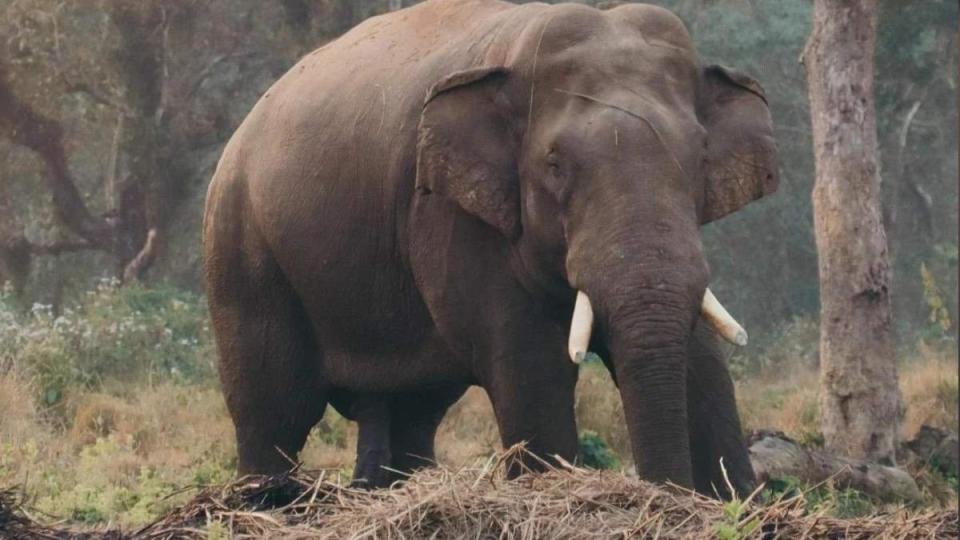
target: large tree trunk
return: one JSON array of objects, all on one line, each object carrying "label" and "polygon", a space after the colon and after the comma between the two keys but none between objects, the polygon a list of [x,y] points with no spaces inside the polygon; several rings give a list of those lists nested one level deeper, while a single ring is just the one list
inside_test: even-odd
[{"label": "large tree trunk", "polygon": [[821,308],[821,335],[820,340],[822,429],[828,449],[845,456],[888,463],[894,459],[899,400],[895,362],[890,295],[891,272],[881,214],[873,85],[877,13],[877,0],[815,0],[813,30],[803,54],[808,82],[816,165],[816,179],[813,196],[816,241],[819,257]]}]

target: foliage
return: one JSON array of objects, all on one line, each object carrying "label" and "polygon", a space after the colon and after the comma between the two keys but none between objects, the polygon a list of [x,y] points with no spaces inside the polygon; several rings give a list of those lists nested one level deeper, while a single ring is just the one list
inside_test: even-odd
[{"label": "foliage", "polygon": [[115,281],[104,281],[74,304],[56,314],[50,305],[35,304],[26,312],[18,309],[9,293],[0,296],[0,364],[11,366],[29,375],[36,389],[38,402],[50,407],[62,404],[68,389],[95,389],[112,382],[124,384],[162,380],[193,382],[208,378],[212,372],[212,346],[205,308],[200,298],[192,293],[161,288],[148,289],[138,285],[122,287]]},{"label": "foliage", "polygon": [[760,496],[760,500],[767,503],[777,500],[786,499],[794,497],[802,497],[808,512],[812,513],[821,511],[838,518],[851,518],[865,516],[875,513],[879,509],[880,501],[875,501],[863,492],[847,488],[838,488],[830,482],[813,486],[805,484],[794,476],[769,480]]},{"label": "foliage", "polygon": [[954,463],[946,459],[940,454],[936,454],[930,458],[929,465],[930,469],[941,477],[954,492],[957,492],[960,481],[960,471],[957,471]]},{"label": "foliage", "polygon": [[73,521],[90,524],[98,523],[119,515],[127,522],[140,523],[149,520],[171,506],[163,501],[175,487],[162,479],[153,468],[141,467],[136,475],[119,484],[111,482],[109,478],[99,473],[107,465],[123,459],[135,451],[130,440],[109,437],[81,450],[77,470],[78,475],[84,482],[71,485],[58,486],[59,490],[55,497],[42,497],[37,502],[37,508],[52,515],[66,515]]},{"label": "foliage", "polygon": [[748,503],[737,498],[734,499],[723,504],[723,519],[715,525],[715,531],[716,537],[720,540],[743,540],[751,537],[756,532],[760,525],[760,519],[755,517],[743,523],[743,518],[748,509]]},{"label": "foliage", "polygon": [[231,537],[226,526],[220,521],[209,521],[206,526],[206,536],[207,540],[227,540]]},{"label": "foliage", "polygon": [[596,432],[584,430],[580,433],[579,441],[580,454],[583,466],[594,469],[607,470],[615,470],[620,468],[620,461],[616,454]]},{"label": "foliage", "polygon": [[927,267],[925,263],[921,263],[920,268],[920,272],[923,288],[923,295],[930,312],[928,320],[929,324],[926,331],[924,333],[925,337],[933,338],[936,337],[942,339],[948,336],[952,324],[949,310],[946,304],[944,296],[933,275]]}]

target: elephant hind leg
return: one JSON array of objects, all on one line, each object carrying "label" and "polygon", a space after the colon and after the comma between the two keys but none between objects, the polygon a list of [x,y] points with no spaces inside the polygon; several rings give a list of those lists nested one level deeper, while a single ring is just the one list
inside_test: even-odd
[{"label": "elephant hind leg", "polygon": [[357,421],[359,429],[353,478],[350,486],[360,488],[373,489],[390,486],[394,478],[389,468],[391,463],[391,450],[390,437],[392,421],[391,407],[392,401],[388,394],[346,394],[337,391],[332,398],[336,408],[346,417]]},{"label": "elephant hind leg", "polygon": [[386,487],[396,481],[404,479],[415,470],[435,464],[434,440],[437,429],[446,411],[466,391],[466,386],[456,385],[440,389],[408,392],[397,394],[363,394],[334,391],[331,395],[331,402],[345,416],[358,422],[359,432],[353,486],[372,489]]},{"label": "elephant hind leg", "polygon": [[724,468],[737,496],[744,497],[755,488],[756,480],[745,444],[735,398],[734,386],[716,336],[702,320],[696,325],[689,349],[688,380],[688,418],[695,490],[705,494],[729,499],[731,494],[723,474]]},{"label": "elephant hind leg", "polygon": [[390,436],[392,453],[391,468],[399,473],[400,478],[413,473],[418,469],[435,465],[436,461],[434,445],[436,432],[449,407],[465,393],[467,385],[454,385],[446,388],[417,392],[411,392],[394,396],[393,419]]},{"label": "elephant hind leg", "polygon": [[326,405],[325,392],[317,370],[320,354],[306,315],[296,295],[267,251],[245,248],[224,248],[215,263],[207,265],[208,300],[219,353],[219,372],[227,406],[235,426],[238,457],[238,473],[243,474],[273,474],[289,470],[304,444],[310,429],[321,419]]}]

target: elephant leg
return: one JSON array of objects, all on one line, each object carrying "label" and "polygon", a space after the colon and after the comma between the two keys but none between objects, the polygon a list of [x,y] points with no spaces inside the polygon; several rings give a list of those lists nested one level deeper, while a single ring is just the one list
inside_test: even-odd
[{"label": "elephant leg", "polygon": [[448,408],[460,398],[466,390],[466,386],[457,385],[447,388],[418,392],[411,392],[395,396],[392,409],[393,417],[390,434],[392,455],[391,468],[398,472],[401,479],[418,469],[435,465],[436,461],[434,446],[436,432]]},{"label": "elephant leg", "polygon": [[513,346],[494,356],[490,372],[482,383],[493,405],[503,445],[507,448],[518,443],[526,443],[526,448],[539,459],[526,456],[508,468],[508,477],[515,477],[526,469],[541,470],[545,467],[541,461],[552,462],[554,455],[573,463],[578,453],[578,442],[574,409],[574,393],[577,377],[577,368],[567,357],[565,349],[566,334],[562,330],[545,324],[539,325],[527,322],[516,326],[528,332],[513,341]]},{"label": "elephant leg", "polygon": [[393,474],[387,469],[391,464],[391,452],[390,441],[392,418],[392,400],[390,395],[382,394],[362,394],[351,397],[349,416],[357,421],[359,429],[357,445],[357,454],[353,477],[352,486],[370,489],[388,487],[393,479]]},{"label": "elephant leg", "polygon": [[325,394],[315,368],[319,352],[300,302],[273,261],[266,254],[254,262],[236,252],[223,255],[223,263],[207,269],[215,286],[208,287],[211,316],[219,352],[219,372],[227,406],[234,422],[238,456],[238,474],[275,474],[291,469],[309,431],[321,418],[326,405]]},{"label": "elephant leg", "polygon": [[721,468],[721,460],[737,496],[747,496],[755,487],[756,481],[745,443],[736,404],[734,386],[716,336],[702,318],[696,325],[689,348],[688,375],[688,416],[694,483],[696,490],[702,493],[727,498],[731,496]]}]

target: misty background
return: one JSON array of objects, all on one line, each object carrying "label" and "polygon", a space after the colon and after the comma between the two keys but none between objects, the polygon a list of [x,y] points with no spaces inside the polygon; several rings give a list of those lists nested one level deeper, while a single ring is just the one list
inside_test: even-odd
[{"label": "misty background", "polygon": [[[367,17],[413,3],[408,0],[165,0],[4,0],[0,5],[0,278],[25,309],[39,302],[56,312],[106,277],[120,277],[138,255],[148,256],[131,276],[145,283],[202,293],[200,226],[205,189],[225,143],[260,95],[301,56],[333,39]],[[767,92],[780,151],[782,180],[779,193],[703,229],[713,277],[711,287],[760,346],[804,326],[794,322],[818,316],[818,281],[810,199],[814,173],[806,82],[799,59],[810,29],[812,4],[804,0],[661,0],[650,2],[672,9],[688,24],[702,62],[729,65],[758,79]],[[949,341],[956,333],[958,236],[957,3],[951,0],[897,1],[881,1],[875,84],[885,223],[894,267],[893,294],[895,321],[901,347],[911,346],[919,338]],[[14,118],[30,113],[47,135],[58,132],[61,149],[29,137]],[[144,252],[150,229],[156,230],[156,245]]]}]

